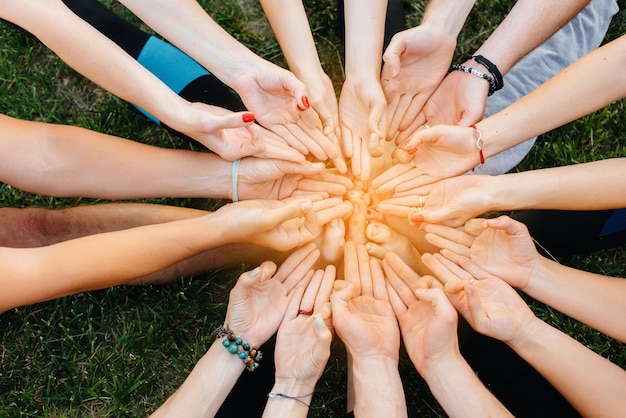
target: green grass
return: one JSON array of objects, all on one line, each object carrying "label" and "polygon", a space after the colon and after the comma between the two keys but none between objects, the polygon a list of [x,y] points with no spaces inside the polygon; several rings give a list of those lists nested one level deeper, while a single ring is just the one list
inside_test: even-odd
[{"label": "green grass", "polygon": [[[0,416],[51,417],[116,416],[146,416],[159,406],[181,383],[211,342],[210,333],[224,316],[228,292],[238,272],[217,271],[210,274],[179,280],[166,286],[123,287],[82,294],[12,310],[0,315]],[[187,148],[193,147],[151,124],[130,106],[97,87],[70,69],[38,42],[7,25],[0,25],[0,112],[19,118],[76,125],[164,147]],[[625,110],[623,100],[587,117],[544,135],[518,169],[523,170],[576,163],[626,155]],[[282,65],[284,60],[256,1],[246,0],[202,1],[218,22],[257,53]],[[337,13],[335,1],[307,0],[306,5],[324,67],[338,87],[342,84],[341,45],[336,33]],[[334,352],[314,398],[311,417],[343,417],[346,370],[341,344],[335,341]],[[626,363],[626,352],[623,345],[539,303],[533,303],[533,308],[542,318],[623,367]],[[458,52],[469,52],[484,40],[515,2],[502,0],[481,0],[471,15],[460,39]],[[439,416],[442,411],[404,355],[400,366],[410,409],[420,416]],[[600,273],[625,277],[626,253],[624,247],[560,260],[565,264]],[[0,185],[0,205],[18,207],[33,206],[55,208],[98,202],[92,199],[58,199],[26,193],[6,185]],[[407,2],[407,25],[417,24],[426,1]],[[213,203],[195,199],[159,199],[148,201],[206,208]],[[614,19],[607,40],[626,33],[626,17],[623,11]],[[115,2],[106,2],[130,20],[138,22]]]}]

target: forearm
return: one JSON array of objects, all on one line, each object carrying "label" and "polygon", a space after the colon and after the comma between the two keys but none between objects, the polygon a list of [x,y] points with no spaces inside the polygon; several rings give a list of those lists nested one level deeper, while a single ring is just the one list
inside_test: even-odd
[{"label": "forearm", "polygon": [[476,54],[485,56],[497,65],[503,75],[507,73],[519,60],[550,37],[584,8],[591,0],[518,0],[507,16],[478,50]]},{"label": "forearm", "polygon": [[183,0],[174,2],[167,0],[157,0],[148,2],[143,0],[122,0],[121,2],[153,29],[190,56],[214,74],[223,82],[236,90],[236,79],[250,67],[258,65],[262,60],[218,25],[195,0]]},{"label": "forearm", "polygon": [[379,80],[382,60],[382,52],[387,0],[344,0],[345,14],[345,64],[346,78],[358,77]]},{"label": "forearm", "polygon": [[420,25],[426,25],[436,27],[443,33],[456,40],[465,22],[467,17],[475,4],[475,0],[431,0],[428,5],[425,12]]},{"label": "forearm", "polygon": [[122,284],[168,267],[175,263],[207,250],[227,243],[224,221],[217,213],[174,222],[151,225],[88,236],[44,247],[23,249],[1,248],[0,257],[4,260],[5,270],[0,280],[0,287],[7,290],[0,298],[0,310],[52,299],[79,292],[100,289]]},{"label": "forearm", "polygon": [[536,170],[490,177],[486,189],[487,195],[491,205],[485,210],[555,209],[570,210],[600,210],[626,207],[626,158],[614,158],[588,163]]},{"label": "forearm", "polygon": [[231,164],[215,154],[160,148],[76,127],[23,121],[0,115],[3,164],[0,170],[2,181],[29,192],[57,196],[75,196],[114,199],[130,199],[154,197],[201,197],[232,198]]},{"label": "forearm", "polygon": [[450,417],[495,417],[512,416],[508,411],[482,383],[460,354],[446,358],[430,361],[424,369],[419,371],[426,381],[433,395]]},{"label": "forearm", "polygon": [[182,385],[151,417],[205,417],[214,416],[229,393],[244,369],[244,364],[238,356],[230,354],[226,348],[222,346],[221,340],[216,340],[207,352],[200,360]]},{"label": "forearm", "polygon": [[496,114],[478,123],[477,126],[483,135],[485,157],[490,157],[527,139],[555,128],[590,113],[626,96],[626,73],[622,70],[626,65],[626,35],[592,52],[574,63],[535,90]]},{"label": "forearm", "polygon": [[186,102],[171,90],[157,78],[111,41],[68,9],[60,0],[35,0],[26,2],[3,2],[0,6],[0,16],[22,27],[36,36],[70,66],[97,84],[121,98],[143,108],[170,126],[177,126],[176,118],[182,111]]},{"label": "forearm", "polygon": [[306,75],[315,72],[324,73],[321,65],[304,7],[301,0],[260,0],[261,4],[284,54],[290,69],[299,79],[305,81]]},{"label": "forearm", "polygon": [[621,416],[626,406],[626,372],[616,365],[585,347],[570,337],[536,318],[526,329],[523,337],[508,343],[515,351],[539,372],[584,416]]},{"label": "forearm", "polygon": [[407,411],[402,384],[398,370],[398,364],[397,360],[386,358],[375,359],[371,358],[361,358],[353,356],[352,367],[352,375],[354,387],[354,416],[359,417],[380,417],[384,416],[403,417],[407,416]]},{"label": "forearm", "polygon": [[[307,417],[312,398],[316,382],[312,381],[303,382],[290,379],[277,379],[271,391],[272,395],[268,396],[268,401],[264,410],[263,417]],[[278,395],[281,394],[286,396]]]},{"label": "forearm", "polygon": [[521,290],[538,300],[551,306],[559,311],[580,321],[608,335],[626,343],[626,324],[622,319],[616,320],[616,318],[626,318],[626,308],[624,302],[626,298],[626,279],[605,276],[571,268],[544,258],[542,258],[538,267],[534,271],[528,285]]}]

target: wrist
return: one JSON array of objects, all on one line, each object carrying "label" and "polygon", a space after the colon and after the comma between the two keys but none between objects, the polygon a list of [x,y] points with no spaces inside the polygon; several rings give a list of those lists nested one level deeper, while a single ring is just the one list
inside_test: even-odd
[{"label": "wrist", "polygon": [[462,28],[476,0],[466,0],[462,1],[454,0],[440,0],[429,5],[425,12],[420,26],[426,25],[434,27],[438,32],[446,35],[447,37],[456,39]]},{"label": "wrist", "polygon": [[544,331],[546,326],[550,327],[540,319],[533,315],[530,319],[517,330],[514,337],[504,342],[516,352],[521,351],[526,347],[535,343]]},{"label": "wrist", "polygon": [[[275,379],[275,382],[272,388],[272,392],[278,392],[290,395],[291,396],[302,396],[310,394],[314,391],[317,381],[312,378],[305,379],[281,377],[277,375]],[[307,403],[311,400],[309,396],[309,399],[306,399]]]}]

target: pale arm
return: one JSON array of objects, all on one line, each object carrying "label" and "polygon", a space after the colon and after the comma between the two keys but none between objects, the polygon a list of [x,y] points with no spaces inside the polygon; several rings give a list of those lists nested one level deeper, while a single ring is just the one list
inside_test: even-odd
[{"label": "pale arm", "polygon": [[508,342],[513,349],[539,372],[584,416],[618,417],[622,415],[626,404],[626,372],[615,364],[593,352],[567,335],[540,320],[536,319],[531,325],[526,328],[524,337]]}]

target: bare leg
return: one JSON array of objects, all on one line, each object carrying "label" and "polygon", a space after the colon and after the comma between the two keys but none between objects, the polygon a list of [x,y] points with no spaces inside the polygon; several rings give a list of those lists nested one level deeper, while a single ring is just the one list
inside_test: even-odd
[{"label": "bare leg", "polygon": [[[20,209],[12,208],[0,208],[0,246],[19,248],[40,247],[89,235],[126,229],[141,226],[191,218],[206,214],[205,211],[180,207],[148,204],[124,203],[116,203],[76,207],[56,210],[33,208]],[[178,278],[222,267],[240,266],[244,264],[257,264],[268,259],[280,263],[287,254],[256,246],[233,244],[210,250],[180,262],[166,269],[133,281],[129,284],[166,283]]]}]

